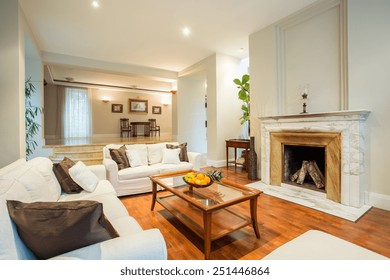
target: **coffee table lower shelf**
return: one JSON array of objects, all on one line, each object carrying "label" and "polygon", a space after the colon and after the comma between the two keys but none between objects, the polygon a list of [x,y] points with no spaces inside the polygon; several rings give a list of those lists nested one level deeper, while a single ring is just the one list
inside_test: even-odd
[{"label": "coffee table lower shelf", "polygon": [[[169,195],[167,196],[157,197],[157,202],[170,212],[174,216],[196,234],[204,240],[205,244],[222,237],[232,232],[244,227],[252,224],[251,219],[236,213],[229,209],[225,208],[210,212],[209,213],[202,211],[195,206],[178,197],[175,195]],[[206,222],[205,215],[210,215],[210,231],[209,234],[205,228],[207,227]],[[208,257],[205,251],[206,259]]]}]

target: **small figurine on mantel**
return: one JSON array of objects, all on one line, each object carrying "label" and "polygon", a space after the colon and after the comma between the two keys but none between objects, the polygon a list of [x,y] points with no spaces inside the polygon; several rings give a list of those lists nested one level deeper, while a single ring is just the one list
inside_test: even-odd
[{"label": "small figurine on mantel", "polygon": [[308,86],[306,86],[303,88],[302,95],[303,111],[300,113],[307,113],[307,109],[306,111],[307,106],[308,92]]}]

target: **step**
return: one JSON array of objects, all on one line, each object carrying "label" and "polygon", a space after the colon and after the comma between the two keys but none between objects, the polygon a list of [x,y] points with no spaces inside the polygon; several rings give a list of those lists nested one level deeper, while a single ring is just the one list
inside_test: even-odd
[{"label": "step", "polygon": [[52,147],[54,152],[67,152],[84,151],[98,151],[102,152],[105,145],[78,145],[76,146],[56,146]]},{"label": "step", "polygon": [[[98,165],[102,164],[103,159],[101,158],[83,158],[67,157],[70,159],[75,162],[81,161],[86,165]],[[62,161],[63,159],[63,157],[59,157],[51,156],[49,157],[53,163],[58,163]]]},{"label": "step", "polygon": [[59,151],[53,151],[53,156],[60,157],[64,158],[62,157],[66,156],[70,158],[70,157],[81,158],[79,157],[88,158],[102,158],[103,156],[103,155],[102,151],[92,151],[88,150],[90,151],[70,151],[66,152],[62,151],[58,152]]}]

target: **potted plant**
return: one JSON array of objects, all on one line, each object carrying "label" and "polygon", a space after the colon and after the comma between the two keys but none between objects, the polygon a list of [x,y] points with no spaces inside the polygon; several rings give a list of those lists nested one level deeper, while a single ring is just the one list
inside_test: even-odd
[{"label": "potted plant", "polygon": [[[239,90],[238,95],[239,98],[243,103],[241,107],[242,111],[242,115],[240,119],[242,124],[247,123],[248,127],[248,135],[250,135],[250,85],[249,83],[250,77],[248,74],[244,74],[241,79],[234,79],[234,82]],[[247,157],[248,163],[248,178],[252,180],[257,179],[257,155],[255,151],[254,141],[254,137],[252,135],[250,138],[250,146],[249,153]]]},{"label": "potted plant", "polygon": [[248,129],[249,131],[250,111],[250,85],[249,83],[250,77],[248,74],[244,74],[241,79],[234,79],[233,83],[234,82],[239,90],[238,95],[238,97],[243,103],[241,107],[242,112],[242,116],[240,117],[241,123],[242,124],[246,123],[246,121],[248,125]]},{"label": "potted plant", "polygon": [[32,105],[31,100],[32,96],[36,91],[35,87],[31,81],[31,77],[29,79],[25,81],[25,118],[26,140],[26,157],[28,158],[33,152],[37,146],[37,142],[34,139],[34,137],[39,131],[40,124],[36,122],[35,118],[42,112],[42,108]]}]

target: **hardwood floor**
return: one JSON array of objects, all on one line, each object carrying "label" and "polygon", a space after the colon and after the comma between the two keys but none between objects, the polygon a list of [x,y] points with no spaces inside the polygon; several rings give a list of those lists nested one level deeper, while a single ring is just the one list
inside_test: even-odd
[{"label": "hardwood floor", "polygon": [[[230,260],[240,259],[247,260],[253,260],[260,259],[278,247],[290,240],[311,229],[321,230],[366,248],[390,258],[390,211],[373,208],[355,223],[277,198],[262,194],[258,203],[258,219],[261,238],[257,240],[252,227],[248,226],[212,242],[211,259]],[[166,210],[157,203],[154,211],[150,211],[151,199],[151,193],[139,195],[129,196],[121,198],[128,211],[140,224],[144,229],[159,228],[164,236],[168,250],[168,259],[183,260],[204,260],[203,249],[203,241],[178,221]],[[227,168],[220,168],[226,178],[244,185],[253,182],[247,179],[247,173],[238,168],[235,172],[234,166]],[[234,208],[241,213],[249,216],[249,202],[245,202]]]}]

